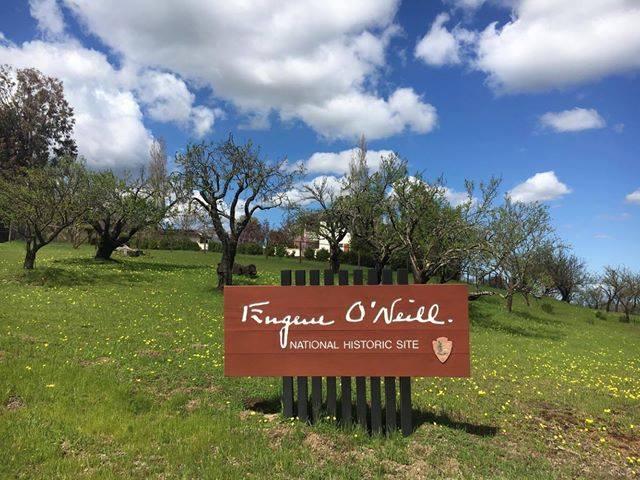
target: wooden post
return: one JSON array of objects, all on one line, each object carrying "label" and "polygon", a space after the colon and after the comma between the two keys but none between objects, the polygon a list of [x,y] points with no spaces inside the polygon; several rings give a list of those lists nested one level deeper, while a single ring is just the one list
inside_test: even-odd
[{"label": "wooden post", "polygon": [[[385,430],[388,435],[396,429],[396,390],[395,377],[384,377],[385,395],[385,415],[386,425]],[[386,269],[382,273],[382,285],[393,285],[393,271]]]},{"label": "wooden post", "polygon": [[[298,395],[297,401],[298,411],[298,417],[301,421],[305,422],[309,421],[308,408],[308,381],[307,377],[297,377]],[[306,282],[306,270],[295,270],[295,286],[305,286]]]},{"label": "wooden post", "polygon": [[[356,379],[356,414],[358,423],[363,429],[367,430],[367,414],[366,391],[366,377],[358,376]],[[353,285],[363,285],[363,270],[354,270],[353,275]]]},{"label": "wooden post", "polygon": [[[327,413],[330,417],[335,418],[337,417],[337,386],[336,377],[327,377],[326,382],[327,395],[326,402],[326,407]],[[324,285],[334,285],[334,273],[330,270],[324,270]]]},{"label": "wooden post", "polygon": [[[371,428],[372,434],[380,434],[382,430],[382,420],[381,397],[381,384],[380,377],[370,377],[370,384],[371,406]],[[377,285],[378,281],[376,273],[374,269],[368,270],[367,281],[368,285]]]},{"label": "wooden post", "polygon": [[[283,411],[283,415],[290,418],[294,416],[294,405],[293,382],[293,377],[282,377],[283,388],[282,399]],[[283,270],[281,273],[281,286],[291,286],[292,282],[292,274],[291,270]]]},{"label": "wooden post", "polygon": [[[351,377],[343,376],[341,379],[341,403],[342,423],[347,426],[351,425],[352,410],[351,395]],[[348,285],[348,270],[339,270],[338,275],[339,285]]]},{"label": "wooden post", "polygon": [[[403,436],[407,436],[411,434],[413,429],[412,422],[411,390],[411,381],[410,377],[400,377],[399,381],[400,395],[400,423]],[[404,285],[408,284],[408,273],[407,269],[398,269],[396,276],[396,283],[399,285]]]},{"label": "wooden post", "polygon": [[[314,422],[320,421],[322,400],[322,377],[314,376],[311,381],[311,388],[312,420]],[[320,270],[310,270],[309,275],[309,285],[316,286],[320,285]]]}]

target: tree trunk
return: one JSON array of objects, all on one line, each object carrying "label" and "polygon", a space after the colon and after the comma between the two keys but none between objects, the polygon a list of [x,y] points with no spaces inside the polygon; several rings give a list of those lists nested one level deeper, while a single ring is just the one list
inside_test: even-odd
[{"label": "tree trunk", "polygon": [[506,298],[506,304],[507,310],[508,312],[512,312],[513,300],[513,294],[512,292],[508,292]]},{"label": "tree trunk", "polygon": [[377,284],[381,283],[382,279],[382,273],[384,269],[385,265],[386,264],[378,260],[376,260],[374,264],[374,269],[376,274]]},{"label": "tree trunk", "polygon": [[222,291],[225,285],[232,285],[232,273],[236,252],[236,245],[223,245],[222,251],[222,255],[219,268],[218,269],[218,283],[217,288]]},{"label": "tree trunk", "polygon": [[36,258],[37,248],[28,241],[23,267],[25,269],[30,270],[34,269],[35,265]]},{"label": "tree trunk", "polygon": [[332,271],[335,275],[339,271],[340,267],[340,250],[339,246],[331,246],[330,257],[329,259],[331,272]]},{"label": "tree trunk", "polygon": [[412,266],[412,272],[415,284],[425,284],[428,282],[429,278],[426,273],[426,271],[418,269],[419,268]]},{"label": "tree trunk", "polygon": [[98,241],[96,253],[94,258],[97,260],[111,260],[111,256],[114,250],[119,246],[118,243],[113,241],[108,234],[103,234],[105,235],[101,235]]}]

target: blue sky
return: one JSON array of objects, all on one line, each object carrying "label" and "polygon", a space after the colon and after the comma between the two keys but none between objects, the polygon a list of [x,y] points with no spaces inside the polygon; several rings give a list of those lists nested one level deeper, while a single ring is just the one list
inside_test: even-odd
[{"label": "blue sky", "polygon": [[624,264],[640,269],[640,80],[640,4],[632,0],[584,0],[553,2],[546,0],[452,0],[436,2],[382,0],[266,2],[185,2],[56,0],[8,1],[0,6],[0,62],[20,67],[33,66],[62,79],[77,116],[76,138],[81,152],[93,167],[134,168],[145,160],[151,138],[164,137],[171,154],[191,140],[223,138],[231,132],[239,139],[252,138],[267,156],[306,162],[310,170],[307,181],[320,174],[339,178],[359,132],[367,134],[372,154],[391,149],[408,160],[412,169],[423,171],[428,178],[443,175],[452,191],[462,191],[465,177],[476,181],[502,176],[502,191],[525,201],[542,200],[548,204],[559,235],[596,270],[607,264]]}]

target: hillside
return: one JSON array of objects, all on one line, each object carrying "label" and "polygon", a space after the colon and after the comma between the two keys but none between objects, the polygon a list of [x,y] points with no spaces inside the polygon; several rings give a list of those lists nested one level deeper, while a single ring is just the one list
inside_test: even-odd
[{"label": "hillside", "polygon": [[[43,248],[36,270],[26,275],[21,271],[22,245],[0,243],[0,477],[35,478],[265,478],[424,478],[428,476],[478,478],[628,478],[640,474],[640,319],[628,324],[619,322],[620,313],[597,318],[594,311],[548,299],[534,300],[529,308],[518,297],[512,315],[506,312],[499,297],[483,297],[471,304],[472,377],[468,379],[413,379],[413,398],[417,427],[412,437],[372,438],[358,429],[344,431],[327,422],[310,428],[272,414],[278,407],[279,379],[263,378],[229,379],[222,375],[222,297],[214,288],[215,253],[151,251],[143,257],[102,264],[92,262],[90,246],[74,250],[63,244]],[[278,284],[280,268],[301,268],[296,260],[241,256],[240,263],[257,263],[260,284]],[[318,262],[302,262],[302,268],[323,268]]]}]

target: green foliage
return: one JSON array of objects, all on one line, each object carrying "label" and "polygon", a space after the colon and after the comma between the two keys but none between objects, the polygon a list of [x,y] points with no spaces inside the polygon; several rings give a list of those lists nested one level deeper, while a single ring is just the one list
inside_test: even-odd
[{"label": "green foliage", "polygon": [[237,249],[237,253],[241,254],[256,255],[263,255],[264,251],[261,245],[256,243],[250,242],[246,243],[238,244]]},{"label": "green foliage", "polygon": [[607,316],[600,310],[596,310],[595,315],[596,318],[602,320],[606,320],[607,318]]},{"label": "green foliage", "polygon": [[136,247],[142,249],[179,250],[200,251],[200,248],[198,244],[186,236],[169,233],[151,237],[146,237],[135,242]]},{"label": "green foliage", "polygon": [[34,268],[37,251],[57,238],[64,229],[75,223],[79,222],[95,199],[95,176],[87,171],[83,163],[70,157],[60,158],[55,164],[47,164],[43,166],[23,169],[19,175],[0,175],[0,214],[3,220],[12,222],[18,228],[26,242],[25,268],[30,269]]},{"label": "green foliage", "polygon": [[553,314],[554,310],[553,306],[549,303],[545,302],[543,304],[542,302],[541,309],[542,311],[548,314]]},{"label": "green foliage", "polygon": [[[329,260],[329,256],[330,254],[328,250],[324,248],[320,248],[315,254],[315,259],[318,261],[322,262],[326,262]],[[305,257],[306,259],[306,254]]]},{"label": "green foliage", "polygon": [[286,256],[287,251],[285,246],[281,244],[279,244],[275,246],[275,254],[276,256],[281,258]]},{"label": "green foliage", "polygon": [[312,247],[308,247],[304,249],[303,255],[305,259],[309,260],[313,260],[315,257],[315,249]]}]

